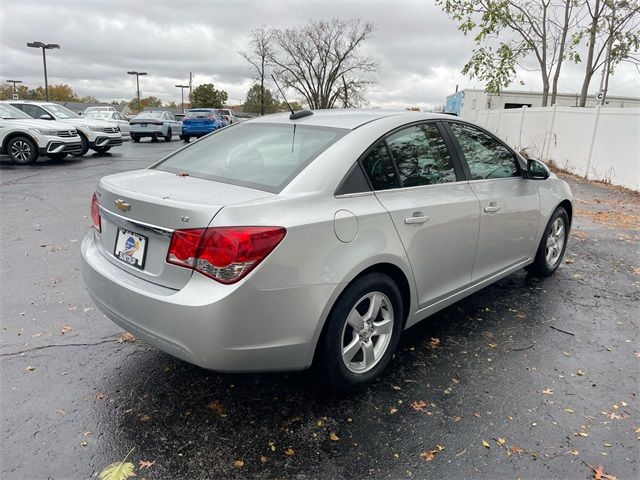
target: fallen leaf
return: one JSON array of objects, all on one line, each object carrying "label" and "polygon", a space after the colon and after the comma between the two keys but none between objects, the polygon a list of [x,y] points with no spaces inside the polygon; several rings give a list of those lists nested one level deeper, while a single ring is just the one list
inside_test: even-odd
[{"label": "fallen leaf", "polygon": [[453,418],[452,416],[452,421],[455,422],[457,422],[461,420],[463,418],[459,416],[454,416]]},{"label": "fallen leaf", "polygon": [[286,448],[284,452],[287,456],[293,456],[295,455],[295,451],[291,448]]},{"label": "fallen leaf", "polygon": [[125,480],[136,475],[134,472],[135,467],[132,462],[117,462],[110,465],[100,472],[98,476],[102,480]]},{"label": "fallen leaf", "polygon": [[433,349],[437,348],[440,344],[440,340],[439,338],[431,337],[427,344],[432,349]]},{"label": "fallen leaf", "polygon": [[331,432],[329,435],[329,440],[334,441],[339,441],[340,439],[336,434],[335,432]]},{"label": "fallen leaf", "polygon": [[577,456],[579,455],[579,451],[576,449],[574,449],[569,451],[569,453],[572,455]]},{"label": "fallen leaf", "polygon": [[564,412],[569,413],[574,413],[574,410],[570,408],[566,408],[565,407]]},{"label": "fallen leaf", "polygon": [[442,392],[446,395],[447,395],[451,394],[452,390],[452,388],[450,387],[448,388],[447,388]]},{"label": "fallen leaf", "polygon": [[554,393],[552,389],[550,388],[545,388],[542,392],[543,395],[553,395]]},{"label": "fallen leaf", "polygon": [[26,371],[34,371],[35,369],[35,367],[31,366],[27,366],[26,369]]},{"label": "fallen leaf", "polygon": [[147,469],[154,465],[155,465],[156,461],[155,460],[153,461],[140,460],[139,463],[139,468],[142,469]]},{"label": "fallen leaf", "polygon": [[479,418],[482,416],[478,413],[473,413],[473,416],[477,417],[475,418]]},{"label": "fallen leaf", "polygon": [[614,412],[612,412],[607,415],[608,418],[613,420],[618,419],[624,419],[624,416],[619,415]]},{"label": "fallen leaf", "polygon": [[434,449],[435,450],[430,450],[422,452],[420,455],[420,457],[427,461],[432,461],[437,453],[438,453],[438,450]]},{"label": "fallen leaf", "polygon": [[244,465],[244,461],[240,459],[234,461],[234,466],[237,468],[242,468]]},{"label": "fallen leaf", "polygon": [[482,441],[482,445],[486,448],[490,448],[490,444],[487,441],[483,440]]},{"label": "fallen leaf", "polygon": [[422,412],[423,411],[427,405],[423,400],[418,400],[420,401],[415,401],[411,402],[410,406],[416,411]]},{"label": "fallen leaf", "polygon": [[320,419],[317,419],[315,423],[316,427],[323,427],[324,425],[324,421]]},{"label": "fallen leaf", "polygon": [[582,369],[578,369],[576,373],[579,376],[584,376],[585,374],[585,373]]},{"label": "fallen leaf", "polygon": [[525,452],[525,450],[521,448],[516,446],[513,446],[509,448],[509,452],[512,454],[521,454]]},{"label": "fallen leaf", "polygon": [[88,442],[86,441],[82,441],[81,443],[81,447],[82,445],[83,447],[88,445]]},{"label": "fallen leaf", "polygon": [[108,396],[104,393],[102,392],[98,392],[95,394],[95,398],[99,400],[106,398]]},{"label": "fallen leaf", "polygon": [[66,324],[59,327],[59,329],[60,333],[63,334],[67,333],[73,330],[73,328],[69,325]]},{"label": "fallen leaf", "polygon": [[140,421],[145,422],[149,421],[152,418],[148,415],[144,414],[139,417]]},{"label": "fallen leaf", "polygon": [[136,341],[137,339],[135,336],[128,332],[123,332],[123,333],[119,335],[118,340],[119,343],[131,343]]},{"label": "fallen leaf", "polygon": [[207,408],[213,411],[220,416],[225,416],[225,409],[223,404],[217,400],[214,400],[207,405]]},{"label": "fallen leaf", "polygon": [[498,437],[496,441],[497,445],[501,446],[505,444],[506,440],[503,438]]},{"label": "fallen leaf", "polygon": [[489,343],[488,346],[493,349],[497,348],[497,344],[493,343]]},{"label": "fallen leaf", "polygon": [[389,408],[389,412],[390,414],[394,414],[399,410],[395,407],[391,407]]},{"label": "fallen leaf", "polygon": [[439,451],[443,451],[444,450],[444,446],[438,445],[436,445],[436,447]]}]

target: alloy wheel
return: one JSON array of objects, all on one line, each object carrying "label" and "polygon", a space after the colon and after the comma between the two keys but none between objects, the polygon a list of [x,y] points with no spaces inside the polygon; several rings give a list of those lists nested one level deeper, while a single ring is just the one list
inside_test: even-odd
[{"label": "alloy wheel", "polygon": [[348,315],[342,331],[341,346],[341,354],[342,360],[347,369],[354,373],[364,373],[370,371],[382,358],[386,352],[392,338],[394,322],[394,313],[392,303],[386,295],[376,291],[367,294],[358,300]]},{"label": "alloy wheel", "polygon": [[32,152],[31,147],[28,143],[23,140],[17,140],[11,145],[10,152],[12,157],[17,161],[21,163],[28,162],[31,157]]},{"label": "alloy wheel", "polygon": [[547,264],[550,267],[554,266],[558,261],[562,253],[565,242],[565,223],[563,218],[559,217],[554,220],[548,235],[546,243],[545,256]]}]

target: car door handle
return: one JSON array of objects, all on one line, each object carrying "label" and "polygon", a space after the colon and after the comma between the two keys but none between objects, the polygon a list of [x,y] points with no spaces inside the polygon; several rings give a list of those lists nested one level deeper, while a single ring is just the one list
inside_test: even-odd
[{"label": "car door handle", "polygon": [[405,224],[422,224],[427,222],[431,219],[427,216],[422,216],[421,212],[417,212],[412,216],[404,219]]},{"label": "car door handle", "polygon": [[493,213],[497,212],[502,208],[495,203],[496,202],[491,202],[489,205],[484,208],[484,212]]}]

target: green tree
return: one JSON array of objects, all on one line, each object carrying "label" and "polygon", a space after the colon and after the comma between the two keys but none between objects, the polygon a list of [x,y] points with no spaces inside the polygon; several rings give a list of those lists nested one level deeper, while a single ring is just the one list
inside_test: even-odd
[{"label": "green tree", "polygon": [[193,89],[190,99],[193,108],[219,108],[223,107],[228,97],[227,91],[215,89],[213,84],[209,83],[210,84],[203,84]]},{"label": "green tree", "polygon": [[[587,56],[585,62],[585,72],[580,95],[579,106],[585,106],[589,88],[592,78],[598,69],[603,68],[603,77],[604,85],[600,86],[606,95],[609,76],[618,64],[628,59],[632,59],[632,53],[640,49],[640,5],[637,1],[621,0],[589,0],[585,2],[587,9],[587,25],[573,36],[573,41],[576,45],[582,43],[586,38],[587,50]],[[581,61],[580,56],[576,52],[573,56],[574,61]]]},{"label": "green tree", "polygon": [[551,104],[555,102],[559,77],[564,60],[570,55],[576,43],[568,41],[570,32],[575,30],[579,15],[578,0],[435,0],[450,17],[459,23],[458,28],[466,35],[471,33],[477,46],[473,51],[471,57],[462,70],[462,74],[485,81],[487,92],[498,92],[512,83],[516,78],[516,67],[531,70],[531,60],[541,75],[543,96],[542,107],[549,103],[549,93],[551,89]]},{"label": "green tree", "polygon": [[162,103],[160,99],[151,95],[150,97],[142,98],[141,97],[139,105],[137,98],[132,99],[129,103],[129,107],[135,112],[139,112],[143,110],[147,107],[161,107]]},{"label": "green tree", "polygon": [[[13,84],[2,84],[0,87],[0,100],[9,100],[13,98],[14,90]],[[16,85],[16,92],[20,99],[25,99],[29,98],[29,90],[27,86],[23,85]]]},{"label": "green tree", "polygon": [[79,98],[78,100],[79,102],[88,103],[101,103],[99,99],[93,96],[89,95],[90,96],[84,96]]},{"label": "green tree", "polygon": [[[251,87],[247,93],[244,105],[244,111],[253,113],[268,114],[283,110],[280,102],[269,89],[264,88],[264,102],[261,102],[261,94],[262,90],[260,84],[256,83]],[[285,109],[287,108],[285,104]]]}]

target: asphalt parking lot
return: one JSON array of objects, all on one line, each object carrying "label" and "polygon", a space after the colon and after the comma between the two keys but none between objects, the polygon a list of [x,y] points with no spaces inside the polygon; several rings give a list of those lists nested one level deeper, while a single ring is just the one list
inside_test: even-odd
[{"label": "asphalt parking lot", "polygon": [[0,160],[1,256],[0,406],[2,411],[0,477],[9,479],[88,478],[128,454],[139,478],[158,479],[197,478],[391,478],[592,478],[596,465],[620,479],[640,476],[640,341],[640,197],[618,189],[569,178],[576,198],[574,226],[565,261],[555,276],[540,282],[522,271],[458,303],[406,332],[391,368],[375,385],[357,394],[338,394],[317,383],[313,372],[231,375],[196,368],[129,338],[94,307],[84,289],[79,266],[79,245],[90,223],[89,201],[100,176],[146,166],[182,145],[178,140],[171,143],[127,143],[108,154],[23,167]]}]

